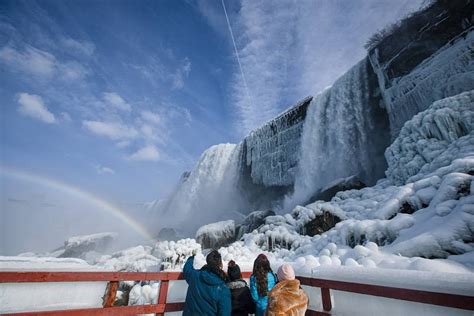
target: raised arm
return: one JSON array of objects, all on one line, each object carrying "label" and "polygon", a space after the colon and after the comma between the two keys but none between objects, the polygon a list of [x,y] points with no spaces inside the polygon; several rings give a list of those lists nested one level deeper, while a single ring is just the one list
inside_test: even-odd
[{"label": "raised arm", "polygon": [[186,281],[188,284],[192,274],[196,271],[193,266],[194,260],[194,256],[192,256],[188,258],[183,268],[183,274]]}]

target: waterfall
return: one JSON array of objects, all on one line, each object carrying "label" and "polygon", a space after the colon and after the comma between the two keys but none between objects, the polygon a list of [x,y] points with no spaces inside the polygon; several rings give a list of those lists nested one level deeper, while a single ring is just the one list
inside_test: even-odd
[{"label": "waterfall", "polygon": [[241,150],[242,145],[228,144],[219,144],[211,147],[204,152],[197,163],[187,177],[180,184],[167,201],[157,212],[160,220],[159,225],[163,227],[176,227],[187,232],[192,232],[201,225],[221,219],[228,219],[234,217],[235,213],[242,210],[242,201],[237,182],[239,178]]},{"label": "waterfall", "polygon": [[374,75],[370,71],[367,58],[357,64],[336,81],[332,87],[327,89],[313,99],[309,107],[303,129],[300,151],[300,158],[297,168],[293,195],[285,198],[284,209],[288,210],[299,204],[307,202],[320,190],[333,181],[340,178],[356,175],[367,184],[372,184],[382,175],[386,165],[382,154],[388,143],[388,125],[386,114],[378,105],[379,99],[373,97],[371,80]]}]

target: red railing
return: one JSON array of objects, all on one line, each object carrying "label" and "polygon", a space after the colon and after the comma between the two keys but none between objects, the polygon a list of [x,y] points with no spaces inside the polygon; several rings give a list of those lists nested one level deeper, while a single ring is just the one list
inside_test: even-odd
[{"label": "red railing", "polygon": [[[178,280],[183,280],[182,274],[177,272],[158,272],[154,273],[146,272],[25,272],[0,272],[0,283],[39,282],[73,282],[96,281],[109,282],[103,298],[103,307],[55,311],[48,311],[13,313],[8,315],[46,315],[50,316],[57,315],[79,316],[90,315],[133,315],[145,313],[155,313],[162,316],[165,312],[181,311],[185,303],[167,303],[169,281]],[[322,301],[323,311],[308,310],[307,315],[329,315],[332,308],[330,290],[342,291],[414,302],[462,309],[467,310],[474,310],[474,297],[470,296],[441,293],[365,284],[302,277],[298,277],[302,285],[320,288]],[[120,281],[128,281],[130,280],[152,281],[157,280],[161,281],[159,295],[157,304],[134,306],[113,306]],[[249,278],[250,272],[243,272],[244,278]]]}]

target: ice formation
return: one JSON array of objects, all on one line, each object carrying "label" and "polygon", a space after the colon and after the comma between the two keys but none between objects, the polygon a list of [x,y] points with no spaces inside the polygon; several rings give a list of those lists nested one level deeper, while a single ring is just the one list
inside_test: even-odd
[{"label": "ice formation", "polygon": [[397,136],[404,123],[417,113],[425,109],[435,101],[470,90],[474,87],[474,63],[472,58],[474,41],[474,33],[472,27],[442,47],[434,54],[415,67],[409,74],[396,78],[391,81],[387,79],[386,67],[391,66],[379,62],[379,58],[376,50],[370,55],[370,59],[378,78],[386,108],[389,116],[391,132],[393,137]]},{"label": "ice formation", "polygon": [[[358,266],[429,271],[440,271],[462,273],[474,272],[474,262],[468,260],[473,257],[474,246],[474,133],[472,121],[474,109],[474,90],[437,102],[405,124],[394,144],[387,152],[391,152],[391,166],[408,165],[411,160],[418,161],[416,171],[400,178],[392,177],[380,181],[373,187],[339,192],[330,202],[318,201],[308,205],[296,207],[291,214],[268,217],[265,224],[256,232],[244,236],[244,240],[230,246],[233,250],[242,248],[273,250],[274,260],[292,261],[305,273],[321,265],[335,265]],[[327,232],[312,237],[301,235],[306,225],[327,211],[342,220]],[[436,150],[436,157],[419,162],[413,152],[421,151],[426,141]],[[252,254],[242,253],[245,259],[251,260]],[[393,149],[406,148],[393,154]],[[394,169],[386,174],[397,174]]]},{"label": "ice formation", "polygon": [[472,92],[467,92],[455,97],[444,99],[434,103],[429,110],[414,116],[410,121],[406,123],[398,137],[386,151],[386,157],[388,164],[386,175],[394,184],[403,184],[410,178],[416,176],[419,172],[422,175],[440,168],[448,164],[452,161],[452,157],[444,155],[441,159],[440,154],[447,151],[448,147],[453,156],[463,154],[458,151],[469,151],[469,146],[463,146],[453,147],[452,145],[455,141],[471,132],[474,128],[474,116],[473,105],[474,101]]},{"label": "ice formation", "polygon": [[250,173],[253,183],[268,186],[288,186],[293,185],[295,176],[295,170],[299,157],[299,150],[301,143],[301,136],[303,129],[304,120],[312,97],[307,97],[296,105],[265,124],[261,127],[253,131],[244,139],[245,153],[245,164],[251,168]]},{"label": "ice formation", "polygon": [[388,144],[388,135],[386,129],[386,124],[379,125],[383,120],[383,115],[379,114],[378,101],[373,97],[370,82],[370,73],[368,60],[364,59],[336,81],[332,87],[327,89],[313,99],[309,107],[304,126],[301,144],[301,153],[293,195],[286,202],[285,209],[299,203],[305,203],[318,191],[334,180],[356,175],[367,184],[373,184],[382,175],[385,168],[385,163],[382,155],[383,151]]},{"label": "ice formation", "polygon": [[198,229],[196,233],[196,238],[197,242],[203,246],[203,248],[210,248],[215,249],[228,244],[235,241],[235,231],[236,229],[234,220],[229,220],[208,224],[203,226]]}]

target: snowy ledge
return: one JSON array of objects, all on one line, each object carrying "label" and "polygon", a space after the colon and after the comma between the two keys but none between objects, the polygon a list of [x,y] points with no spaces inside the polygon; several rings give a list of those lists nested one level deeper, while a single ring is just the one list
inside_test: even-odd
[{"label": "snowy ledge", "polygon": [[442,293],[463,295],[474,296],[474,274],[470,274],[418,271],[394,269],[387,269],[358,267],[334,266],[328,267],[320,266],[312,272],[303,276],[327,280],[340,281],[376,285],[408,289],[428,291]]}]

